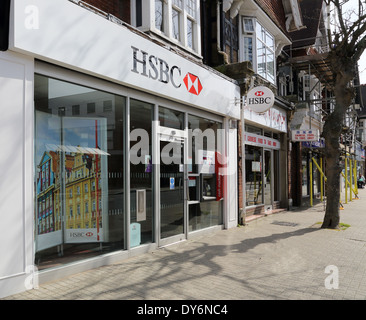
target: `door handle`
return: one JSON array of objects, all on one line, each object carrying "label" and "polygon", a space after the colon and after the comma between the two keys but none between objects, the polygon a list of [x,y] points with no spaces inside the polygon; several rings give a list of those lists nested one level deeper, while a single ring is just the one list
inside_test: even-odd
[{"label": "door handle", "polygon": [[182,178],[179,178],[179,195],[181,200],[183,200],[182,188],[181,184],[182,182]]},{"label": "door handle", "polygon": [[189,191],[189,179],[187,178],[186,177],[185,182],[186,197],[185,199],[189,201],[190,200]]}]

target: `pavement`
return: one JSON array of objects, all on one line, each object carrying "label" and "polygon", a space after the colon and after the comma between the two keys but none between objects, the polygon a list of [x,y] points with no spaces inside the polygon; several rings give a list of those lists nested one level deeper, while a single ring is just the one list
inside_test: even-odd
[{"label": "pavement", "polygon": [[[359,189],[359,198],[344,205],[344,210],[340,211],[342,223],[351,225],[344,230],[320,229],[324,214],[324,204],[320,203],[309,208],[299,208],[289,211],[285,211],[251,220],[247,225],[227,230],[221,230],[211,234],[178,243],[127,259],[115,264],[76,274],[63,279],[43,284],[39,288],[5,298],[4,300],[142,300],[307,300],[366,300],[366,189]],[[140,312],[149,312],[145,309]]]}]

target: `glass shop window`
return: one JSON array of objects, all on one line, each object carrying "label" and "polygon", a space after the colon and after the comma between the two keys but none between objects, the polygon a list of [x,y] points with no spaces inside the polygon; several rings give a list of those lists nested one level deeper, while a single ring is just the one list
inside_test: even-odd
[{"label": "glass shop window", "polygon": [[[96,256],[108,252],[125,248],[125,238],[124,226],[125,216],[123,198],[123,138],[125,98],[120,96],[36,74],[35,79],[35,150],[34,154],[35,170],[35,237],[36,263],[38,270]],[[48,169],[47,175],[41,174]]]},{"label": "glass shop window", "polygon": [[223,191],[222,184],[223,178],[218,170],[219,163],[217,158],[220,154],[222,145],[221,136],[219,131],[222,127],[221,123],[195,116],[189,115],[188,120],[188,127],[190,134],[188,141],[188,166],[189,214],[189,231],[193,231],[212,226],[222,224],[223,220],[223,212],[222,207]]},{"label": "glass shop window", "polygon": [[[146,145],[144,150],[139,149],[138,155],[141,159],[138,164],[131,161],[130,166],[130,209],[131,213],[130,222],[130,243],[131,247],[153,242],[154,210],[153,202],[154,198],[153,189],[153,175],[155,171],[155,166],[152,162],[152,131],[153,109],[153,105],[138,100],[130,99],[130,127],[132,132],[134,129],[141,130],[146,134],[146,138],[149,142],[149,145]],[[130,150],[138,145],[139,141],[130,141]]]},{"label": "glass shop window", "polygon": [[245,145],[245,160],[246,182],[245,186],[246,198],[246,205],[248,206],[261,204],[263,203],[262,182],[262,148],[248,145]]}]

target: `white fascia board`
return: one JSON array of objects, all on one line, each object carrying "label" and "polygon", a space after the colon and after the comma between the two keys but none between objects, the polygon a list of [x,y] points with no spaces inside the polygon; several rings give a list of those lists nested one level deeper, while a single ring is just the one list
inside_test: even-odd
[{"label": "white fascia board", "polygon": [[[240,107],[234,104],[235,99],[240,99],[240,88],[235,82],[222,77],[218,73],[185,58],[130,30],[126,27],[112,22],[69,1],[63,0],[33,0],[31,6],[27,0],[12,1],[10,44],[10,50],[20,52],[29,56],[85,73],[188,105],[224,116],[240,119]],[[200,79],[202,90],[197,94],[191,93],[187,88],[184,79],[189,73]],[[162,73],[161,68],[164,72],[165,80],[161,77]],[[145,68],[142,62],[145,58]]]}]

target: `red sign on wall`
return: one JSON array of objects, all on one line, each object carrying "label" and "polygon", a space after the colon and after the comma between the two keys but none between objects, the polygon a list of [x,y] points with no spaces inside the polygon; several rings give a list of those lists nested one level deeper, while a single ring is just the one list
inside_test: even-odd
[{"label": "red sign on wall", "polygon": [[222,166],[223,161],[221,153],[217,152],[215,152],[215,165],[216,185],[216,201],[218,201],[222,199],[223,198],[224,180],[223,171],[222,173],[223,164]]}]

